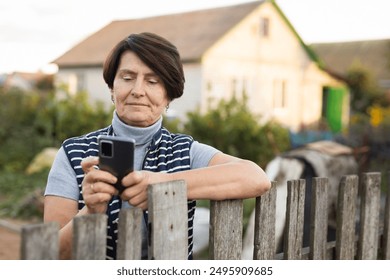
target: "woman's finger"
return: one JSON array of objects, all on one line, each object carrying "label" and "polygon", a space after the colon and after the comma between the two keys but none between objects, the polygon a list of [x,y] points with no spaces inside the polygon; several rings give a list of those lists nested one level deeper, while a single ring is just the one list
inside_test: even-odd
[{"label": "woman's finger", "polygon": [[86,190],[87,188],[87,192],[92,194],[97,193],[107,193],[111,195],[111,196],[117,194],[117,191],[115,187],[110,183],[106,183],[102,181],[94,181],[96,182],[86,183],[85,186]]},{"label": "woman's finger", "polygon": [[93,156],[85,158],[81,161],[81,165],[82,169],[84,172],[86,174],[92,170],[97,169],[97,165],[99,164],[99,158],[97,157],[91,157]]},{"label": "woman's finger", "polygon": [[98,182],[103,182],[112,185],[116,183],[117,182],[117,178],[110,173],[108,172],[93,168],[92,167],[85,175],[83,180],[83,184],[90,184]]}]

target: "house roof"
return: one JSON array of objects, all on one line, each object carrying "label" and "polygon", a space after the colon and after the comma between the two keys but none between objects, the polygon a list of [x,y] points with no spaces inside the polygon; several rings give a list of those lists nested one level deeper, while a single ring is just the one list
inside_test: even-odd
[{"label": "house roof", "polygon": [[331,71],[344,76],[353,65],[359,65],[365,69],[369,70],[372,75],[380,84],[390,80],[390,39],[385,39],[381,40],[356,41],[348,42],[326,43],[311,44],[311,46],[325,64],[325,67]]},{"label": "house roof", "polygon": [[152,32],[161,35],[173,43],[179,50],[183,61],[198,61],[204,53],[210,47],[227,32],[261,4],[265,2],[265,0],[236,5],[190,12],[167,15],[140,19],[122,20],[114,21],[109,24],[87,38],[52,62],[61,67],[88,66],[101,65],[111,49],[116,43],[125,38],[131,33]]},{"label": "house roof", "polygon": [[[76,67],[101,66],[109,52],[116,43],[125,38],[132,33],[149,32],[155,33],[164,37],[173,43],[178,48],[183,62],[200,61],[202,55],[226,33],[262,4],[266,2],[271,3],[290,29],[310,58],[321,68],[326,71],[316,53],[307,45],[303,41],[292,25],[277,4],[275,0],[258,0],[251,2],[229,6],[168,15],[145,18],[141,19],[119,20],[112,22],[87,38],[53,61],[56,64],[61,68]],[[340,78],[337,74],[333,76]]]}]

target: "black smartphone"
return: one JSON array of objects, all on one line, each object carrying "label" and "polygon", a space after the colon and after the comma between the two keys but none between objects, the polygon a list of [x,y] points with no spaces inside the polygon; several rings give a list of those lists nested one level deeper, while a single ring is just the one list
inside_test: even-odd
[{"label": "black smartphone", "polygon": [[122,180],[126,175],[134,170],[134,158],[135,140],[128,138],[113,136],[100,135],[98,138],[99,154],[99,169],[110,172],[112,174],[117,177],[118,181],[115,185],[120,194],[124,189],[121,183]]}]

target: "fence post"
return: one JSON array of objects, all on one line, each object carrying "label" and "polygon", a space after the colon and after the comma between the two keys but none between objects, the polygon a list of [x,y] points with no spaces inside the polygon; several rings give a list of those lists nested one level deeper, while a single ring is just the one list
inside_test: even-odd
[{"label": "fence post", "polygon": [[26,260],[55,260],[59,259],[59,227],[58,223],[52,222],[48,223],[44,223],[35,225],[26,225],[22,227],[21,236],[21,259]]},{"label": "fence post", "polygon": [[390,260],[390,172],[388,172],[387,175],[387,186],[386,203],[384,213],[384,222],[383,241],[383,249],[382,258],[386,260]]},{"label": "fence post", "polygon": [[287,197],[286,221],[286,225],[284,237],[284,259],[290,260],[293,259],[301,259],[302,257],[303,234],[304,220],[304,211],[305,193],[306,183],[305,179],[299,179],[297,180],[291,180],[287,181],[288,194]]},{"label": "fence post", "polygon": [[142,209],[138,208],[127,208],[125,209],[121,209],[119,215],[118,233],[117,256],[117,260],[141,260],[142,244],[142,233],[143,213]]},{"label": "fence post", "polygon": [[266,193],[256,198],[255,215],[254,243],[253,260],[271,260],[275,258],[275,252],[276,248],[275,239],[276,206],[276,197],[277,193],[276,188],[277,186],[275,181],[273,181],[270,190]]},{"label": "fence post", "polygon": [[326,245],[327,243],[328,221],[328,194],[329,182],[328,178],[317,178],[313,178],[312,184],[311,211],[311,220],[310,241],[310,245],[311,249],[309,254],[309,258],[313,260],[321,260],[326,259],[327,251]]},{"label": "fence post", "polygon": [[233,199],[235,200],[210,201],[210,223],[209,246],[209,254],[211,259],[218,260],[224,260],[228,259],[233,260],[237,260],[241,259],[242,247],[243,210],[243,200],[239,199]]},{"label": "fence post", "polygon": [[360,220],[360,231],[358,247],[358,259],[363,260],[373,260],[377,259],[378,240],[379,224],[380,196],[381,174],[378,172],[362,173],[362,198]]},{"label": "fence post", "polygon": [[73,221],[73,236],[72,259],[79,260],[104,260],[106,256],[106,247],[107,225],[107,216],[104,214],[89,214],[91,215],[76,216]]},{"label": "fence post", "polygon": [[358,183],[359,179],[357,175],[350,175],[342,177],[340,182],[338,196],[337,213],[336,240],[336,259],[341,260],[353,260],[355,256],[355,240],[356,236],[355,232],[356,210],[356,204],[358,189]]},{"label": "fence post", "polygon": [[186,183],[182,180],[152,184],[148,188],[148,224],[149,244],[148,253],[149,259],[167,260],[172,259],[188,259],[188,216],[187,193]]}]

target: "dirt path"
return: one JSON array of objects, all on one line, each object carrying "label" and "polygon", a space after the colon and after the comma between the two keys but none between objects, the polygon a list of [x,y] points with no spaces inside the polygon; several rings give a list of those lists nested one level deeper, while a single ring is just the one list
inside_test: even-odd
[{"label": "dirt path", "polygon": [[21,225],[26,222],[0,219],[0,260],[16,260],[20,259],[20,241],[21,239],[20,235],[20,231]]},{"label": "dirt path", "polygon": [[0,227],[0,260],[15,260],[20,259],[20,234],[10,230]]}]

